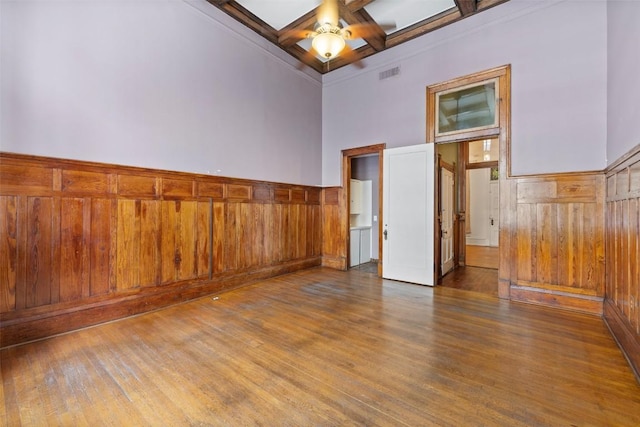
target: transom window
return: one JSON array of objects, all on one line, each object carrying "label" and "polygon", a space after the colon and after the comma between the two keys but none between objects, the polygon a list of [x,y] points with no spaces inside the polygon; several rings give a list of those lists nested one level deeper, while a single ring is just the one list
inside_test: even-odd
[{"label": "transom window", "polygon": [[498,115],[499,101],[497,79],[490,80],[436,93],[436,136],[447,135],[464,131],[492,128],[498,126]]}]

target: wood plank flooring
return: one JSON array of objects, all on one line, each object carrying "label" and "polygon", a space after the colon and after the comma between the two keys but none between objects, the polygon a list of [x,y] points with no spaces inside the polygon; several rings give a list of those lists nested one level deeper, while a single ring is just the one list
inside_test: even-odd
[{"label": "wood plank flooring", "polygon": [[498,297],[498,270],[494,269],[482,268],[466,266],[456,268],[445,275],[439,284],[441,286],[482,293]]},{"label": "wood plank flooring", "polygon": [[380,426],[536,426],[587,425],[640,426],[640,388],[625,360],[600,318],[503,301],[490,296],[443,287],[432,288],[379,279],[373,272],[354,270],[346,272],[317,268],[256,283],[246,287],[147,314],[0,351],[2,379],[0,425],[93,425],[330,426],[357,425]]}]

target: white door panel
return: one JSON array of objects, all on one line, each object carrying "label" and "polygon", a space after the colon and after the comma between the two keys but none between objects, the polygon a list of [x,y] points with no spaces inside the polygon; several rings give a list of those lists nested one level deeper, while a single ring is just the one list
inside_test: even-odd
[{"label": "white door panel", "polygon": [[421,145],[397,148],[384,150],[383,177],[383,278],[434,286],[434,144],[421,144]]},{"label": "white door panel", "polygon": [[453,172],[441,167],[440,181],[441,185],[441,190],[440,194],[441,200],[441,210],[440,214],[441,222],[441,274],[443,275],[450,271],[454,265],[454,230],[453,226],[454,222],[454,177]]}]

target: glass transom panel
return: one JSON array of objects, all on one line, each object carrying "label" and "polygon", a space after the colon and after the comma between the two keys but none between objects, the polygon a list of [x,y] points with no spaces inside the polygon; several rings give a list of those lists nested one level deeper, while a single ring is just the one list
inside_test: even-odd
[{"label": "glass transom panel", "polygon": [[494,161],[499,161],[499,141],[496,137],[491,139],[486,139],[469,142],[468,156],[468,163],[478,163]]},{"label": "glass transom panel", "polygon": [[467,130],[488,128],[497,126],[497,80],[492,80],[436,94],[436,134],[438,135]]}]

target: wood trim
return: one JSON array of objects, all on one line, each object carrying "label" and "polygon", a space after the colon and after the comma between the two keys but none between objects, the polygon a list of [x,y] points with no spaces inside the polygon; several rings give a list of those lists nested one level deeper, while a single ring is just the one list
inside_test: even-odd
[{"label": "wood trim", "polygon": [[[332,197],[317,187],[230,178],[7,153],[0,152],[0,240],[2,244],[0,258],[0,346],[6,346],[130,314],[147,311],[259,278],[321,264],[323,249],[323,204]],[[126,308],[113,308],[119,300]],[[51,319],[50,323],[37,323],[44,318]]]},{"label": "wood trim", "polygon": [[592,296],[566,292],[562,292],[536,287],[512,285],[510,289],[510,297],[512,301],[516,301],[562,309],[568,309],[575,311],[598,316],[602,315],[603,309],[603,297]]},{"label": "wood trim", "polygon": [[487,162],[467,163],[466,168],[467,170],[474,169],[496,168],[499,167],[499,161],[485,161]]},{"label": "wood trim", "polygon": [[[510,146],[511,142],[511,65],[506,65],[456,78],[437,84],[428,86],[426,92],[426,119],[427,125],[426,142],[431,143],[461,142],[458,158],[458,168],[459,190],[460,194],[466,194],[466,170],[468,166],[468,151],[467,142],[489,136],[498,136],[500,153],[498,162],[499,172],[500,200],[500,219],[499,246],[500,256],[498,292],[500,298],[508,299],[511,282],[511,269],[510,260],[517,256],[516,249],[512,246],[513,242],[512,215],[513,202],[511,198],[513,193],[509,179],[511,172]],[[451,135],[436,137],[435,130],[435,93],[493,79],[498,79],[500,101],[498,124],[496,128],[479,130]],[[458,218],[458,260],[460,265],[465,265],[466,261],[465,244],[466,228],[466,201],[464,197],[459,197]],[[439,229],[435,237],[439,239]],[[486,5],[481,4],[477,7],[482,8]]]}]

